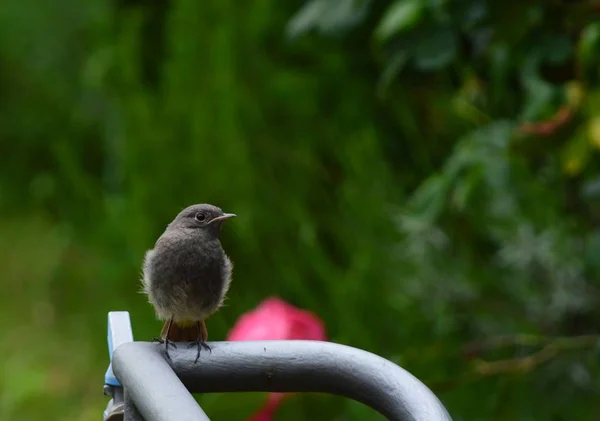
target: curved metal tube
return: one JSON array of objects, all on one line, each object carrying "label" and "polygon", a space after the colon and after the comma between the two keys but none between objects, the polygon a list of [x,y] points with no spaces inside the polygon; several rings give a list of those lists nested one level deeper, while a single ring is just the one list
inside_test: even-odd
[{"label": "curved metal tube", "polygon": [[136,342],[129,342],[118,346],[113,352],[112,368],[114,373],[124,388],[125,396],[125,420],[140,420],[140,413],[145,421],[165,421],[170,420],[193,421],[209,421],[209,419],[166,361],[163,354],[158,350],[155,344]]},{"label": "curved metal tube", "polygon": [[[158,413],[169,414],[176,419],[207,419],[198,405],[193,413],[189,402],[179,395],[184,384],[192,393],[204,393],[250,391],[291,392],[325,392],[344,396],[364,403],[394,421],[450,421],[451,417],[436,396],[421,382],[407,371],[387,360],[374,354],[351,347],[329,342],[288,340],[290,341],[255,341],[211,342],[212,353],[203,350],[199,362],[194,364],[196,351],[178,343],[178,349],[170,351],[172,361],[165,360],[163,345],[139,342],[125,343],[115,350],[113,358],[113,370],[127,391],[131,393],[140,412],[147,421],[172,419],[158,417]],[[173,371],[181,381],[174,382]]]}]

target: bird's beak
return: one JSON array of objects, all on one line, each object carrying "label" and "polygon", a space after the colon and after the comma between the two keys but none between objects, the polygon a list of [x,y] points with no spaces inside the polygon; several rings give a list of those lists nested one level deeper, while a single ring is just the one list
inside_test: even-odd
[{"label": "bird's beak", "polygon": [[236,216],[236,214],[230,213],[224,213],[224,214],[213,219],[212,218],[211,224],[218,221],[222,221]]}]

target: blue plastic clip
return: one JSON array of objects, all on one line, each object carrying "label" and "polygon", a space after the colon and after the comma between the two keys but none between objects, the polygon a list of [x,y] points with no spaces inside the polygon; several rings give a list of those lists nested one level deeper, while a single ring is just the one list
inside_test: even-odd
[{"label": "blue plastic clip", "polygon": [[113,311],[108,313],[108,346],[110,362],[109,366],[105,374],[105,385],[120,387],[121,385],[117,378],[115,376],[112,369],[112,359],[114,350],[123,343],[133,342],[133,336],[129,312],[125,311]]}]

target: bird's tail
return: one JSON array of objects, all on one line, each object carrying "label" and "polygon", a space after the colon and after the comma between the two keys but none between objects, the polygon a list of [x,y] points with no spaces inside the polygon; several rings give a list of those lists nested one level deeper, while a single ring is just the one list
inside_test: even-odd
[{"label": "bird's tail", "polygon": [[173,342],[186,342],[207,341],[208,335],[204,321],[180,323],[173,322],[169,319],[165,321],[161,330],[161,339],[165,340],[166,339]]}]

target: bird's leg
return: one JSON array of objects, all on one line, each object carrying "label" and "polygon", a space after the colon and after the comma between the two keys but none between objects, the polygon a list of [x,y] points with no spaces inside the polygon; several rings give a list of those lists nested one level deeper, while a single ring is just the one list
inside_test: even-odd
[{"label": "bird's leg", "polygon": [[197,346],[197,351],[196,358],[194,362],[195,363],[197,362],[200,356],[201,347],[200,334],[200,322],[198,321],[196,322],[197,334],[197,341],[191,342],[188,346],[188,348],[191,348]]},{"label": "bird's leg", "polygon": [[211,353],[211,348],[206,344],[207,334],[206,326],[204,321],[196,321],[197,335],[197,341],[190,343],[187,348],[190,348],[196,346],[197,348],[197,354],[194,363],[195,363],[199,360],[201,348],[208,349]]},{"label": "bird's leg", "polygon": [[211,352],[211,348],[210,347],[206,342],[208,338],[208,334],[205,322],[203,321],[199,322],[200,326],[199,327],[201,330],[201,336],[200,334],[201,342],[201,346],[205,349]]},{"label": "bird's leg", "polygon": [[167,327],[166,332],[163,338],[154,337],[152,341],[153,342],[159,342],[160,344],[165,343],[165,353],[167,358],[171,360],[168,350],[169,345],[175,349],[177,348],[175,344],[171,341],[169,341],[169,337],[172,324],[173,320],[173,317],[170,317],[167,323]]}]

